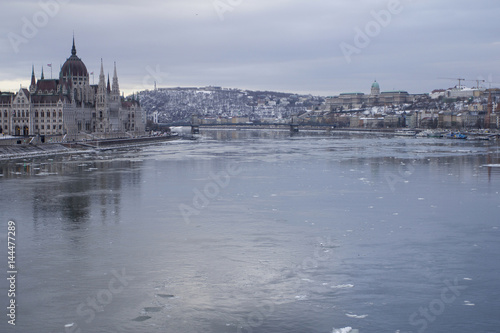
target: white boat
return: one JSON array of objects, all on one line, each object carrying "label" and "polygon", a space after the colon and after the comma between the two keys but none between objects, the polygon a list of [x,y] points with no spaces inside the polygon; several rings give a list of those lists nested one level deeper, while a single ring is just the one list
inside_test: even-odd
[{"label": "white boat", "polygon": [[414,136],[416,135],[416,131],[411,130],[407,129],[401,129],[396,131],[395,130],[395,135],[400,136]]}]

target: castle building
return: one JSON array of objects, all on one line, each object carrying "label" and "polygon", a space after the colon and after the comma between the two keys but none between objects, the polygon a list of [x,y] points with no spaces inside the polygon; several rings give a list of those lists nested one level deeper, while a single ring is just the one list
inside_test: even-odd
[{"label": "castle building", "polygon": [[372,84],[370,94],[366,96],[363,92],[342,93],[338,96],[330,97],[326,98],[326,108],[331,111],[339,110],[359,109],[367,107],[388,105],[408,103],[413,101],[413,96],[404,91],[387,91],[381,92],[379,84],[376,80]]},{"label": "castle building", "polygon": [[376,96],[380,95],[380,87],[376,80],[375,80],[371,87],[371,95]]},{"label": "castle building", "polygon": [[84,63],[77,55],[74,38],[70,56],[61,67],[58,79],[45,79],[42,68],[41,77],[37,80],[32,66],[31,84],[28,89],[21,87],[17,93],[0,93],[0,133],[16,136],[56,135],[63,136],[66,141],[78,140],[92,138],[113,138],[143,135],[145,130],[145,117],[137,99],[126,99],[120,95],[117,72],[115,62],[112,85],[110,85],[109,76],[106,84],[102,58],[98,85],[90,85],[89,74]]}]

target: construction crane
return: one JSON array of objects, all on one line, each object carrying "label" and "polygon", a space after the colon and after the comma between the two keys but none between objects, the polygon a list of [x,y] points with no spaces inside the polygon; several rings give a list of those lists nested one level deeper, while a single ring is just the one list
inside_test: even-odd
[{"label": "construction crane", "polygon": [[473,81],[477,83],[476,89],[479,89],[479,83],[482,82],[487,82],[483,79],[477,79],[475,80],[465,80],[468,81]]},{"label": "construction crane", "polygon": [[458,86],[460,90],[461,88],[461,81],[465,81],[467,79],[461,78],[438,78],[441,79],[456,80],[458,80]]}]

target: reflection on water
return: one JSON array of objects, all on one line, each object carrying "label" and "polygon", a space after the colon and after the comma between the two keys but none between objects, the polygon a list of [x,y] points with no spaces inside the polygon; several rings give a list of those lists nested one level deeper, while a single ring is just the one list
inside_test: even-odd
[{"label": "reflection on water", "polygon": [[[500,323],[496,316],[500,286],[498,279],[499,228],[497,216],[500,211],[500,150],[498,143],[393,137],[389,135],[307,132],[241,130],[237,131],[205,130],[198,140],[182,140],[135,149],[0,162],[0,219],[14,219],[18,223],[19,299],[19,331],[63,332],[68,323],[85,332],[331,332],[333,328],[353,327],[361,332],[408,332],[420,329],[409,321],[410,315],[438,297],[444,281],[458,279],[467,289],[429,326],[428,331],[493,331]],[[121,271],[132,279],[118,292],[108,291],[110,281]],[[242,171],[219,180],[215,179],[235,163]],[[187,224],[179,207],[187,206],[196,210]],[[94,310],[86,303],[94,298],[100,307]],[[8,326],[0,322],[2,332]],[[4,260],[0,266],[6,272]]]}]

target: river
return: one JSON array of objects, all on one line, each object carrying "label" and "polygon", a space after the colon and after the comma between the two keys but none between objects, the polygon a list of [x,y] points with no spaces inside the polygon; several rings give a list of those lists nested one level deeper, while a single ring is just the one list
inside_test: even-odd
[{"label": "river", "polygon": [[[494,141],[480,141],[398,137],[387,134],[304,132],[293,135],[286,131],[256,130],[202,130],[199,140],[182,140],[138,148],[0,162],[0,244],[4,254],[0,268],[8,279],[8,221],[15,222],[16,279],[14,297],[7,296],[11,283],[5,278],[0,281],[0,302],[5,310],[0,325],[1,332],[131,332],[212,332],[216,333],[259,332],[329,333],[334,332],[500,332],[500,146]],[[9,323],[9,300],[16,299],[15,326]]]}]

